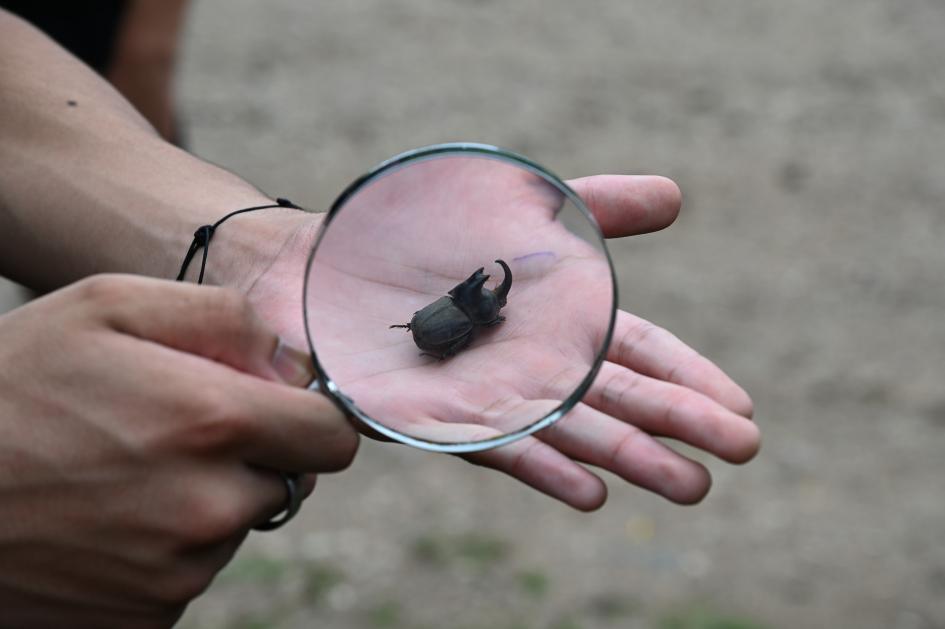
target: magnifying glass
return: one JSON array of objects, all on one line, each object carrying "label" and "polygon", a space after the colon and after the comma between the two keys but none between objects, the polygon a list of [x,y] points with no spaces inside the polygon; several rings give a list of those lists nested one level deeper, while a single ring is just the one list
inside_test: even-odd
[{"label": "magnifying glass", "polygon": [[615,322],[617,297],[614,269],[599,227],[583,202],[561,179],[529,159],[487,144],[455,143],[426,147],[395,156],[356,180],[335,201],[323,221],[308,260],[303,298],[306,335],[318,375],[318,388],[350,414],[385,437],[427,450],[456,453],[479,451],[504,445],[551,425],[577,404],[590,386],[606,354]]}]

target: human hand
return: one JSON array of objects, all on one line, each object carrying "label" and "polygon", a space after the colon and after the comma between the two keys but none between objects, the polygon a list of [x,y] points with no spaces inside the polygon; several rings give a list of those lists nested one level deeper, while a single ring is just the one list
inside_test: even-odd
[{"label": "human hand", "polygon": [[315,473],[337,471],[348,464],[358,444],[357,432],[328,399],[296,387],[309,381],[308,356],[281,344],[236,291],[124,276],[97,276],[65,288],[0,317],[0,566],[0,626],[169,627],[233,554],[251,527],[281,511],[287,492],[278,472],[304,473],[301,490],[307,495],[314,487]]},{"label": "human hand", "polygon": [[[607,358],[595,382],[581,404],[554,425],[509,446],[464,456],[472,462],[501,470],[579,509],[596,509],[606,500],[605,483],[581,464],[596,465],[679,503],[698,502],[712,483],[707,469],[653,437],[671,437],[734,463],[746,462],[758,451],[760,435],[751,420],[752,404],[746,393],[712,363],[664,330],[621,310]],[[369,352],[353,346],[351,361],[332,363],[330,372],[344,371],[343,389],[361,404],[372,399],[433,429],[455,420],[492,428],[495,415],[471,413],[458,403],[444,409],[443,385],[456,391],[459,373],[475,373],[476,346],[501,344],[508,354],[506,362],[490,355],[490,370],[510,366],[502,378],[508,387],[493,394],[504,410],[563,393],[530,390],[531,383],[555,380],[575,383],[587,369],[607,325],[605,320],[586,326],[559,326],[553,352],[537,340],[548,336],[519,334],[507,323],[463,353],[438,365],[418,363],[415,369],[388,370],[394,352],[403,353],[403,343],[379,343],[367,330],[390,334],[379,322],[390,316],[392,304],[399,301],[407,319],[412,311],[442,294],[430,293],[427,278],[432,272],[462,280],[476,264],[474,251],[496,251],[528,240],[536,226],[524,223],[518,231],[507,224],[486,233],[475,233],[475,221],[464,225],[463,238],[473,243],[467,249],[449,249],[447,259],[431,259],[428,254],[444,249],[423,245],[424,231],[408,224],[404,234],[388,234],[397,264],[388,275],[376,260],[354,273],[340,272],[332,285],[348,294],[370,294],[371,301],[344,311],[343,325],[358,331]],[[598,176],[569,182],[595,215],[607,237],[620,237],[664,228],[674,221],[680,206],[679,190],[672,181],[657,177]],[[282,256],[266,259],[265,270],[252,277],[251,298],[282,333],[301,342],[300,295],[305,257],[313,241],[318,217],[283,240]],[[609,296],[609,274],[590,260],[575,268],[583,283],[565,282],[563,270],[554,274],[554,287],[569,286],[562,299],[602,300]],[[508,299],[520,306],[530,289],[516,282]],[[524,193],[519,205],[547,208],[547,202]],[[559,252],[575,245],[564,232],[555,240]]]}]

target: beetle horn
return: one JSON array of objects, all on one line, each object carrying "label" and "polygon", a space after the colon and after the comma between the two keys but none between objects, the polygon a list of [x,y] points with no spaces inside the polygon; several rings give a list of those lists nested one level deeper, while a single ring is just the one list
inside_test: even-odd
[{"label": "beetle horn", "polygon": [[447,293],[454,298],[463,303],[473,303],[478,301],[484,284],[490,276],[483,273],[485,267],[480,267],[464,281],[453,288]]},{"label": "beetle horn", "polygon": [[503,260],[499,259],[494,261],[501,266],[504,272],[504,278],[500,285],[494,290],[496,296],[500,307],[504,307],[506,304],[506,299],[512,283],[512,274],[508,265]]}]

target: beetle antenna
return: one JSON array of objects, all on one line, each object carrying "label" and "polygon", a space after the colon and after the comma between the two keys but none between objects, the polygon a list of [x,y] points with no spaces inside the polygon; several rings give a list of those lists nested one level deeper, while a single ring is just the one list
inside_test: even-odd
[{"label": "beetle antenna", "polygon": [[506,304],[506,299],[512,283],[512,274],[508,265],[502,259],[498,259],[494,261],[503,268],[504,274],[504,278],[502,282],[494,291],[495,297],[496,295],[500,307],[504,307]]}]

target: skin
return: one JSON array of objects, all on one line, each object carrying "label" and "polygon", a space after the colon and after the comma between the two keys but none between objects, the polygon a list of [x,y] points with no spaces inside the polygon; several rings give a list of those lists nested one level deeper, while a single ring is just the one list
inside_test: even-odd
[{"label": "skin", "polygon": [[169,626],[229,560],[251,528],[279,512],[287,494],[282,481],[272,470],[306,472],[302,482],[305,495],[314,489],[315,473],[336,471],[347,466],[356,451],[358,435],[330,402],[297,387],[309,379],[305,354],[286,348],[258,317],[242,295],[224,288],[202,288],[141,277],[100,275],[79,282],[0,317],[0,561],[0,626]]},{"label": "skin", "polygon": [[[176,246],[178,242],[160,244],[162,231],[184,215],[160,205],[157,180],[171,181],[185,169],[184,186],[204,178],[211,189],[238,203],[263,196],[247,184],[158,140],[154,130],[105,83],[23,22],[0,12],[0,261],[0,273],[37,288],[66,287],[0,317],[0,566],[0,627],[170,627],[228,561],[252,527],[278,514],[287,493],[279,472],[300,473],[303,496],[313,491],[316,473],[334,472],[349,465],[360,438],[349,422],[329,401],[302,389],[312,378],[309,355],[292,347],[258,316],[245,294],[232,288],[202,287],[142,277],[97,274],[105,269],[132,271],[140,264],[161,264],[150,247]],[[159,219],[151,236],[139,239],[142,211],[151,204]],[[127,262],[115,264],[92,252],[102,246]],[[106,170],[85,182],[85,168]],[[139,164],[125,170],[121,154]],[[153,159],[164,165],[154,170],[146,164]],[[199,208],[202,192],[191,196]]]},{"label": "skin", "polygon": [[[300,294],[305,264],[321,218],[279,208],[238,217],[215,235],[207,281],[226,290],[130,277],[97,278],[55,293],[0,319],[0,566],[0,625],[165,626],[197,595],[232,554],[247,530],[285,500],[277,471],[321,472],[343,468],[354,454],[358,436],[323,397],[287,386],[304,381],[290,348],[277,352],[279,337],[290,347],[303,347]],[[0,13],[0,274],[49,291],[104,272],[173,278],[195,229],[232,209],[265,203],[269,198],[238,177],[170,146],[114,89],[22,21]],[[598,509],[606,500],[606,486],[591,465],[680,503],[698,502],[710,488],[709,471],[653,437],[669,436],[733,463],[744,463],[757,453],[760,439],[748,395],[716,366],[661,328],[621,310],[605,365],[580,406],[552,428],[507,447],[464,457],[472,463],[496,469],[580,510]],[[607,175],[571,180],[609,238],[660,230],[673,222],[680,208],[679,188],[666,178]],[[595,329],[577,327],[561,339],[580,357],[593,351]],[[418,388],[402,402],[446,427]],[[456,268],[436,271],[458,280],[483,263],[456,256]],[[525,336],[507,340],[517,351],[541,354],[534,342]],[[528,399],[528,382],[511,374],[508,385]],[[362,280],[342,272],[334,281],[341,291]],[[496,245],[514,248],[517,231],[509,229]],[[509,305],[528,294],[517,277]],[[399,294],[393,283],[380,285],[379,294]],[[512,334],[511,318],[496,331]],[[474,347],[455,358],[475,358]]]},{"label": "skin", "polygon": [[[517,203],[497,232],[471,223],[462,229],[463,248],[435,246],[446,236],[422,231],[408,216],[401,225],[387,221],[373,237],[360,222],[355,227],[365,243],[409,233],[409,250],[384,249],[370,262],[353,256],[348,267],[323,274],[317,288],[325,294],[371,295],[339,316],[363,341],[359,347],[350,348],[351,337],[321,339],[319,346],[341,357],[328,366],[342,375],[342,388],[365,409],[382,409],[373,416],[398,417],[414,423],[397,427],[432,438],[457,435],[457,421],[475,429],[462,434],[473,439],[492,435],[509,413],[535,417],[558,402],[584,376],[605,332],[606,317],[579,325],[557,326],[554,318],[527,317],[527,324],[514,321],[513,312],[534,312],[523,304],[536,303],[599,312],[609,309],[610,283],[604,260],[589,255],[585,244],[549,221],[548,207],[555,202],[517,174],[500,184]],[[712,486],[708,469],[654,437],[670,437],[733,463],[745,463],[757,453],[761,441],[748,395],[718,368],[667,331],[620,310],[605,364],[583,402],[554,426],[506,447],[463,456],[471,462],[499,470],[576,508],[590,511],[606,501],[606,485],[585,463],[609,471],[627,481],[682,504],[698,503]],[[503,312],[508,321],[455,356],[441,362],[418,359],[404,368],[403,355],[415,355],[412,339],[382,324],[399,308],[408,314],[438,297],[442,287],[462,281],[483,251],[528,250],[538,229],[554,229],[542,241],[554,245],[558,261],[540,281],[516,279]],[[653,231],[668,226],[677,216],[681,202],[679,188],[663,177],[596,176],[568,182],[584,198],[608,237]],[[302,338],[295,312],[301,307],[293,288],[303,282],[303,260],[313,236],[301,234],[254,284],[250,298],[269,305],[267,315],[291,338]],[[408,178],[387,177],[383,195],[397,197],[407,189],[436,191],[432,179],[425,187]],[[477,378],[467,376],[485,371],[497,373],[503,389],[476,390]],[[473,195],[456,199],[451,206],[458,216],[483,204]],[[436,169],[469,168],[467,163],[436,165]],[[418,177],[448,174],[418,171]],[[342,232],[339,248],[351,242]],[[413,194],[411,204],[424,202]],[[463,403],[475,399],[473,409]],[[345,309],[344,300],[333,305]]]}]

